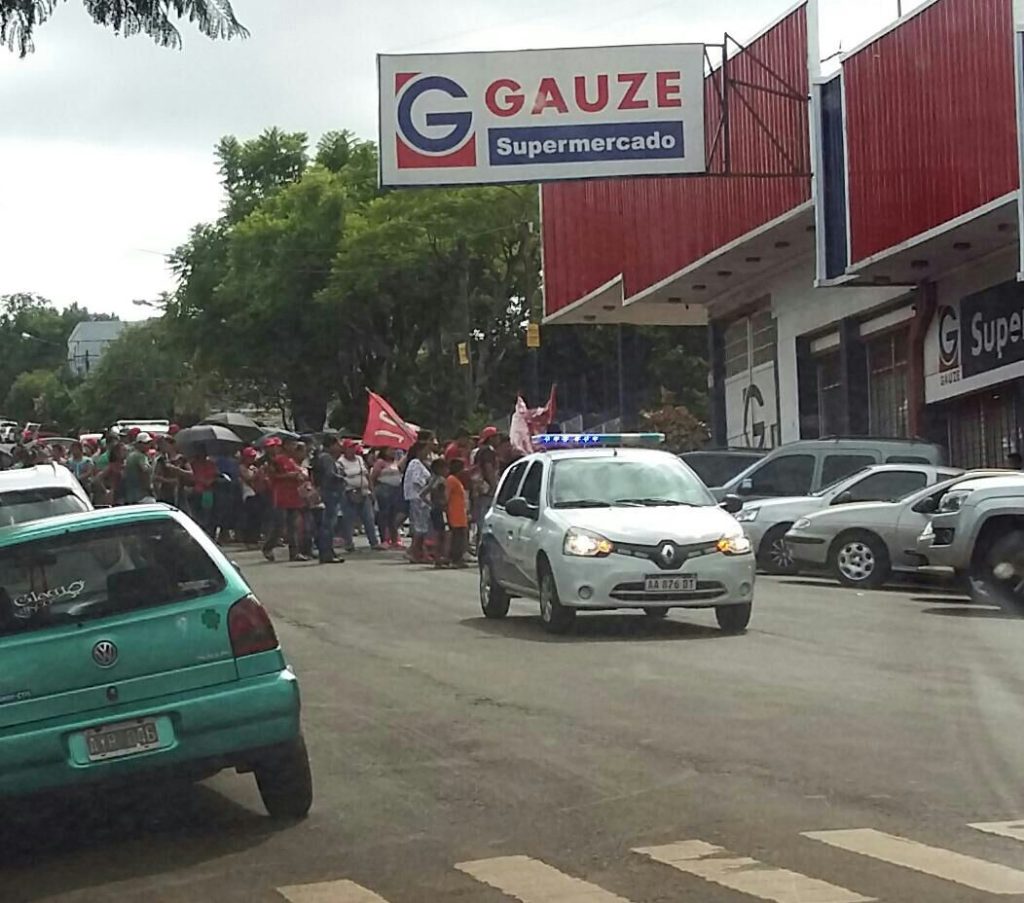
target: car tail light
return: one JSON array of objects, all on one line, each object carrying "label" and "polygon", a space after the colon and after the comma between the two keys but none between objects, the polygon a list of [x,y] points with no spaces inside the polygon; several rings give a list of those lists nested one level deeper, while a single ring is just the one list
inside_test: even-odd
[{"label": "car tail light", "polygon": [[236,658],[275,649],[280,645],[268,613],[256,598],[251,593],[233,604],[228,613],[228,631],[233,653]]}]

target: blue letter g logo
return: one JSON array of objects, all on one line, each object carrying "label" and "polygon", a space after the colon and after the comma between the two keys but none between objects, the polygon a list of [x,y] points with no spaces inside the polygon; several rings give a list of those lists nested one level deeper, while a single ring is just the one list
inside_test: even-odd
[{"label": "blue letter g logo", "polygon": [[454,150],[467,138],[472,126],[472,112],[428,113],[425,118],[426,126],[450,126],[450,130],[441,137],[432,138],[422,134],[414,125],[412,119],[412,107],[419,97],[429,91],[440,91],[454,98],[464,98],[468,96],[465,89],[451,79],[441,76],[432,76],[418,80],[410,85],[402,96],[398,106],[398,122],[401,133],[412,146],[421,152],[433,154],[443,154]]}]

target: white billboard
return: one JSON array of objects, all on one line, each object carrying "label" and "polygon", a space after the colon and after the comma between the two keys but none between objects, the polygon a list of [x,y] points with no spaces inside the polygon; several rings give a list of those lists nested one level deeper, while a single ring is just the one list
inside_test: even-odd
[{"label": "white billboard", "polygon": [[380,182],[384,187],[400,187],[533,182],[590,178],[697,173],[705,171],[703,44],[673,44],[527,51],[378,56],[380,119]]}]

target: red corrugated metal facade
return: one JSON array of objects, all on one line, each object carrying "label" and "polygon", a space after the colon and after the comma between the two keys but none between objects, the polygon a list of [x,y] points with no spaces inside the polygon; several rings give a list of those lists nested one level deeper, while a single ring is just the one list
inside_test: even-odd
[{"label": "red corrugated metal facade", "polygon": [[940,0],[847,59],[843,65],[847,118],[847,145],[851,262],[857,262],[940,225],[1016,189],[1018,183],[1015,125],[1011,0]]},{"label": "red corrugated metal facade", "polygon": [[[624,277],[626,297],[634,295],[737,238],[778,217],[811,198],[809,179],[803,176],[770,177],[746,176],[696,176],[686,177],[551,183],[542,186],[545,301],[548,316],[590,293],[621,273]],[[775,94],[736,86],[730,99],[730,172],[780,172],[809,169],[807,105]],[[761,61],[801,95],[808,92],[806,7],[802,5],[729,61],[729,74],[733,79],[785,90],[757,61]],[[710,150],[721,117],[716,72],[705,80],[706,141]],[[774,147],[749,110],[734,95],[741,94],[788,153],[789,162]],[[721,170],[721,146],[713,156],[713,169]]]}]

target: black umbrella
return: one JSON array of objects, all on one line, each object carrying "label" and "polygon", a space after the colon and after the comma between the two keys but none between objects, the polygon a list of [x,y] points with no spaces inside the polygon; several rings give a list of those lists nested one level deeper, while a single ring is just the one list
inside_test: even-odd
[{"label": "black umbrella", "polygon": [[252,442],[263,436],[264,430],[248,416],[239,412],[220,412],[209,415],[200,423],[224,426],[229,429],[245,442]]},{"label": "black umbrella", "polygon": [[297,441],[301,438],[299,434],[285,429],[274,429],[266,431],[259,439],[252,443],[256,448],[263,448],[268,440],[272,438],[280,438],[282,441],[287,440]]},{"label": "black umbrella", "polygon": [[177,446],[187,455],[193,453],[202,447],[208,455],[232,454],[246,444],[236,433],[226,427],[214,424],[200,424],[190,428],[182,430],[174,437]]}]

